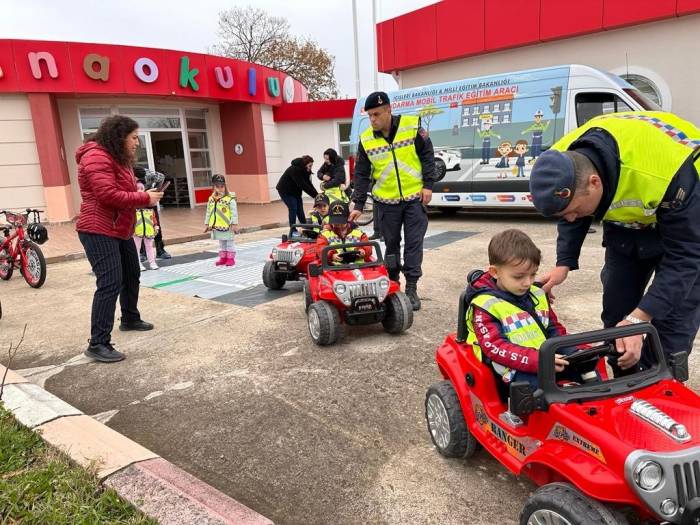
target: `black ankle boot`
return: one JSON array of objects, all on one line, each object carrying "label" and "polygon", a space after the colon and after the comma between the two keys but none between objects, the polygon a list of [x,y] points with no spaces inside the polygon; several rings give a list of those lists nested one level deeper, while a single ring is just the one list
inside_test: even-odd
[{"label": "black ankle boot", "polygon": [[409,298],[413,307],[413,310],[416,311],[420,310],[421,306],[421,301],[417,293],[417,282],[406,282],[405,293]]}]

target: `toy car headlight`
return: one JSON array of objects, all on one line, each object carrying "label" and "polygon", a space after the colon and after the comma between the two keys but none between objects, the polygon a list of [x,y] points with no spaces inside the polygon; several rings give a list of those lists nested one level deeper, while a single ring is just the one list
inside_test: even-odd
[{"label": "toy car headlight", "polygon": [[385,278],[378,279],[378,293],[377,293],[379,301],[384,301],[388,293],[390,285],[389,279]]},{"label": "toy car headlight", "polygon": [[641,488],[648,491],[656,489],[663,482],[663,469],[659,464],[653,461],[641,461],[634,470],[634,479],[636,484]]},{"label": "toy car headlight", "polygon": [[271,255],[273,259],[276,259],[278,254],[278,251],[276,247],[274,248],[272,248],[272,250]]},{"label": "toy car headlight", "polygon": [[379,281],[379,286],[381,290],[388,290],[389,286],[389,280],[385,278],[384,278]]},{"label": "toy car headlight", "polygon": [[293,253],[294,257],[295,264],[299,262],[303,256],[304,254],[304,250],[300,248],[296,248]]},{"label": "toy car headlight", "polygon": [[347,288],[345,284],[341,282],[338,282],[334,284],[334,292],[338,295],[342,295],[346,293]]}]

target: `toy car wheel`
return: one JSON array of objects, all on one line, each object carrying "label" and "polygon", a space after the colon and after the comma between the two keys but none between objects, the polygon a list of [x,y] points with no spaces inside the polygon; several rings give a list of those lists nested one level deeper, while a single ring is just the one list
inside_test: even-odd
[{"label": "toy car wheel", "polygon": [[563,525],[627,525],[628,521],[620,514],[608,508],[603,504],[586,496],[569,483],[549,483],[541,487],[528,499],[520,517],[520,525],[538,525],[542,524]]},{"label": "toy car wheel", "polygon": [[396,334],[401,333],[407,330],[412,326],[413,320],[413,310],[411,302],[406,294],[399,291],[387,298],[385,304],[387,309],[386,314],[382,322],[384,329],[389,333]]},{"label": "toy car wheel", "polygon": [[308,311],[309,307],[313,304],[313,300],[308,280],[304,280],[303,287],[304,297],[305,311],[309,312]]},{"label": "toy car wheel", "polygon": [[307,314],[309,331],[313,341],[318,345],[323,346],[333,344],[339,337],[341,328],[338,310],[332,305],[325,301],[319,301],[310,305]]},{"label": "toy car wheel", "polygon": [[284,285],[286,280],[284,276],[279,274],[276,270],[273,261],[267,261],[264,266],[263,271],[263,282],[266,287],[270,289],[275,290],[281,289]]},{"label": "toy car wheel", "polygon": [[432,441],[440,454],[446,457],[454,457],[467,458],[472,456],[478,448],[478,442],[468,430],[457,395],[450,381],[445,380],[431,386],[426,393],[425,412],[427,422]]}]

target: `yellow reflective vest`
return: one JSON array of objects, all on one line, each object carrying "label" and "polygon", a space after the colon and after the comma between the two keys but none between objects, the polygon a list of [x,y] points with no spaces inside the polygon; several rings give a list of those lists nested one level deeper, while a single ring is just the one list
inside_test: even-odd
[{"label": "yellow reflective vest", "polygon": [[237,224],[238,222],[236,201],[234,193],[229,195],[225,195],[217,199],[213,195],[208,199],[205,224],[211,229],[221,231],[229,231],[231,224]]},{"label": "yellow reflective vest", "polygon": [[609,133],[617,143],[620,159],[620,171],[617,189],[603,220],[629,227],[642,227],[656,223],[656,213],[671,181],[683,163],[700,148],[700,130],[690,123],[670,113],[662,112],[625,112],[599,116],[561,138],[552,148],[561,151],[567,150],[571,144],[590,129],[599,128]]},{"label": "yellow reflective vest", "polygon": [[314,232],[319,233],[324,225],[329,223],[328,215],[322,216],[318,211],[314,211],[310,213],[310,220],[312,224],[318,225],[318,227],[312,229]]},{"label": "yellow reflective vest", "polygon": [[[361,240],[363,233],[359,228],[355,228],[346,235],[345,239],[343,239],[339,236],[331,229],[324,229],[321,235],[327,239],[329,247],[330,246],[341,244],[352,244],[361,242]],[[345,248],[341,248],[336,250],[337,253],[341,253],[358,251],[358,248],[352,247]],[[360,251],[355,262],[360,263],[364,261],[364,252]],[[331,264],[344,264],[340,263],[334,262]]]},{"label": "yellow reflective vest", "polygon": [[155,223],[154,216],[156,215],[152,209],[136,209],[136,221],[134,229],[134,236],[151,239],[156,236]]},{"label": "yellow reflective vest", "polygon": [[[469,306],[466,319],[468,330],[467,343],[471,345],[477,359],[482,360],[482,349],[479,345],[475,332],[474,319],[474,305],[486,311],[500,323],[503,329],[504,336],[512,343],[538,350],[548,338],[530,312],[526,311],[503,299],[485,292],[474,297]],[[549,326],[550,309],[546,293],[539,287],[531,286],[530,291],[535,304],[535,310],[540,322],[545,329]],[[506,380],[510,382],[516,371],[492,361],[493,368]]]},{"label": "yellow reflective vest", "polygon": [[375,200],[385,203],[396,204],[403,200],[412,200],[420,196],[423,187],[422,166],[415,147],[415,138],[418,132],[420,124],[420,117],[409,115],[401,115],[395,137],[390,144],[383,135],[376,137],[371,126],[361,134],[360,141],[372,165],[372,174],[374,181],[372,195]]}]

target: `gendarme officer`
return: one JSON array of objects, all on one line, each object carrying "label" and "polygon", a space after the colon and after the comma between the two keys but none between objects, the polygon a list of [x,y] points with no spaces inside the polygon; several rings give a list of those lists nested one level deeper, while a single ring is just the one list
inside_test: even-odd
[{"label": "gendarme officer", "polygon": [[[354,175],[353,209],[349,220],[354,221],[360,216],[373,178],[372,195],[377,211],[381,233],[385,240],[387,256],[393,254],[400,258],[401,231],[403,227],[405,238],[402,270],[406,280],[405,290],[411,301],[414,310],[420,309],[421,304],[417,292],[417,283],[422,274],[423,240],[427,229],[428,219],[425,207],[431,199],[435,168],[433,146],[424,129],[420,127],[420,118],[412,115],[392,115],[389,97],[383,92],[373,92],[366,98],[364,108],[371,124],[360,136]],[[394,280],[399,280],[398,272],[389,276]]]},{"label": "gendarme officer", "polygon": [[[606,249],[601,278],[603,286],[603,311],[601,316],[605,327],[649,321],[656,326],[666,355],[682,351],[690,352],[700,324],[700,184],[698,172],[700,165],[700,129],[669,112],[627,112],[599,116],[563,137],[539,157],[531,174],[530,187],[535,207],[544,215],[559,217],[556,267],[546,278],[545,290],[564,281],[569,271],[577,269],[581,247],[593,218],[603,221],[603,244]],[[642,366],[650,366],[649,356],[641,353],[642,336],[618,340],[619,367],[632,370],[641,357]]]}]

